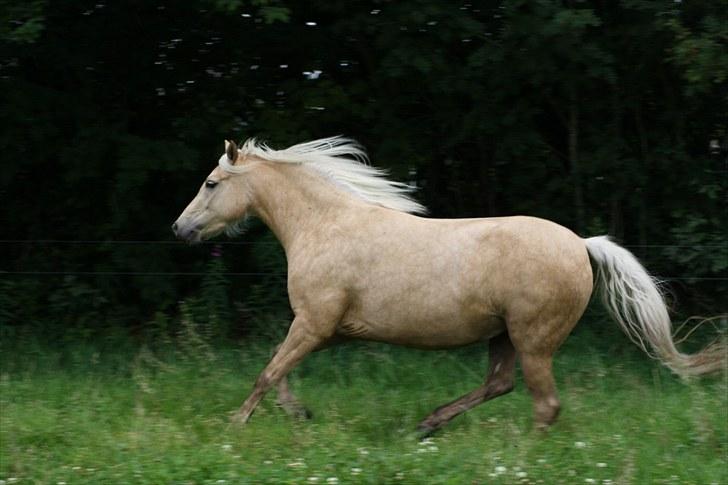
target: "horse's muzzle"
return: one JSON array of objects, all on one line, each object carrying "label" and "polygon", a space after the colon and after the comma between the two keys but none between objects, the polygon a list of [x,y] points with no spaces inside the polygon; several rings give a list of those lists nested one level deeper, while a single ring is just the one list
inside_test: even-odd
[{"label": "horse's muzzle", "polygon": [[194,243],[200,241],[200,234],[198,230],[194,227],[186,225],[181,225],[176,222],[172,224],[171,228],[176,237],[189,243]]}]

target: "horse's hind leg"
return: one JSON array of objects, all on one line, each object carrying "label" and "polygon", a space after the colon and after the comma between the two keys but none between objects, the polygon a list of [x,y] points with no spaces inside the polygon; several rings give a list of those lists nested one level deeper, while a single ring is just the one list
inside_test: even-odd
[{"label": "horse's hind leg", "polygon": [[425,436],[430,434],[460,414],[488,400],[510,392],[514,388],[515,351],[507,332],[505,332],[489,341],[489,371],[484,385],[448,404],[441,406],[434,411],[418,425],[417,430]]},{"label": "horse's hind leg", "polygon": [[526,354],[520,354],[520,360],[524,379],[531,394],[533,399],[534,413],[534,423],[537,428],[544,429],[556,421],[560,410],[560,404],[557,394],[552,369],[552,355]]},{"label": "horse's hind leg", "polygon": [[312,413],[303,405],[300,402],[289,389],[288,379],[285,375],[279,382],[276,387],[277,398],[276,403],[290,416],[297,418],[309,419],[312,417]]},{"label": "horse's hind leg", "polygon": [[[311,412],[304,406],[300,402],[293,394],[290,390],[287,376],[283,376],[276,386],[276,395],[277,393],[276,403],[283,409],[286,414],[295,418],[301,418],[310,419],[312,416]],[[273,356],[277,353],[281,345],[278,345],[273,352]]]},{"label": "horse's hind leg", "polygon": [[549,318],[544,315],[536,319],[520,320],[513,320],[508,323],[508,330],[519,357],[524,379],[533,400],[534,412],[534,423],[537,428],[544,429],[555,422],[559,414],[560,404],[557,394],[552,368],[553,356],[575,325],[577,320],[573,315],[555,315]]}]

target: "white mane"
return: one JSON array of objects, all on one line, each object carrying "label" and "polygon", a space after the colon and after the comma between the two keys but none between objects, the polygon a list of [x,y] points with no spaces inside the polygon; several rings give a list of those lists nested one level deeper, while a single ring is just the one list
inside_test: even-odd
[{"label": "white mane", "polygon": [[[363,147],[352,139],[336,136],[298,144],[282,150],[275,150],[253,139],[248,139],[239,150],[240,155],[245,157],[250,156],[271,162],[303,165],[309,167],[327,178],[348,192],[369,203],[408,213],[425,213],[427,209],[408,195],[416,189],[404,183],[388,180],[386,170],[368,165],[368,157]],[[221,168],[230,173],[243,173],[247,170],[247,165],[233,165],[224,154],[219,161]]]}]

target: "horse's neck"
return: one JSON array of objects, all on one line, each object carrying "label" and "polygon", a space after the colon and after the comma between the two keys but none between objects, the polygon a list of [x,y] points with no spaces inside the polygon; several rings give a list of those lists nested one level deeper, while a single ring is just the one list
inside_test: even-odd
[{"label": "horse's neck", "polygon": [[249,181],[254,185],[253,210],[274,233],[286,250],[301,240],[319,231],[347,208],[355,206],[356,202],[352,197],[338,189],[331,183],[304,167],[295,165],[266,164],[259,167]]}]

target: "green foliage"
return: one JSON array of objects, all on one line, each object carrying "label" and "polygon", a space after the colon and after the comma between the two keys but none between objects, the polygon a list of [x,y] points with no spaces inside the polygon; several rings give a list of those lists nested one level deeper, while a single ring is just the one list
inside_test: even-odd
[{"label": "green foliage", "polygon": [[[496,3],[459,5],[428,0],[344,3],[261,0],[200,0],[160,4],[145,2],[95,4],[73,1],[4,2],[0,47],[0,97],[1,214],[7,239],[112,241],[107,243],[55,244],[0,243],[4,257],[1,271],[63,273],[40,277],[0,274],[23,304],[6,299],[4,318],[30,321],[47,308],[67,313],[46,319],[84,324],[114,320],[132,327],[154,319],[159,310],[171,316],[180,300],[186,300],[200,323],[228,307],[219,319],[221,332],[235,332],[241,318],[246,329],[278,332],[270,322],[288,321],[283,254],[266,248],[271,236],[264,230],[251,231],[245,238],[262,246],[236,247],[225,255],[226,272],[267,273],[264,277],[229,277],[224,292],[198,289],[223,284],[198,276],[213,272],[206,249],[162,244],[116,244],[114,240],[170,242],[169,226],[216,163],[224,138],[260,137],[276,147],[332,134],[347,133],[367,145],[373,163],[389,169],[393,177],[418,184],[418,196],[436,218],[528,214],[552,219],[586,236],[607,231],[629,246],[704,244],[724,233],[725,172],[728,53],[726,46],[728,14],[718,3],[629,0],[602,3],[505,0]],[[725,278],[720,254],[694,250],[689,262],[681,248],[672,248],[646,263],[657,276]],[[697,279],[679,281],[692,297],[682,303],[720,312],[725,285],[704,285]],[[229,303],[215,299],[225,293]]]},{"label": "green foliage", "polygon": [[276,0],[253,0],[249,1],[241,0],[206,0],[206,3],[210,3],[217,9],[230,14],[240,11],[245,8],[257,8],[258,13],[267,25],[277,22],[287,23],[290,19],[290,8],[282,6],[280,1]]},{"label": "green foliage", "polygon": [[50,313],[60,319],[58,323],[67,329],[77,327],[91,330],[95,326],[103,323],[102,310],[106,305],[107,301],[100,290],[85,283],[72,276],[66,276],[58,289],[49,296],[49,309]]},{"label": "green foliage", "polygon": [[665,26],[675,34],[676,41],[671,50],[670,60],[679,66],[687,83],[685,87],[687,95],[694,95],[712,92],[716,86],[724,84],[728,78],[728,28],[724,13],[709,9],[706,13],[694,27],[687,26],[682,18],[676,15],[665,21]]},{"label": "green foliage", "polygon": [[201,345],[206,347],[216,342],[225,341],[231,337],[236,322],[230,297],[230,283],[226,275],[227,268],[222,256],[222,248],[216,245],[207,264],[199,289],[179,303],[174,314],[158,311],[144,327],[146,340],[156,346],[169,344],[174,333],[178,332],[183,351],[194,355],[208,352],[196,347]]},{"label": "green foliage", "polygon": [[205,276],[203,278],[201,286],[201,300],[204,304],[205,308],[205,317],[203,320],[208,328],[207,332],[209,336],[218,336],[227,337],[230,328],[231,312],[231,305],[229,299],[229,282],[225,275],[227,268],[220,254],[216,253],[211,259],[208,264]]},{"label": "green foliage", "polygon": [[257,267],[261,269],[262,275],[256,277],[256,281],[249,287],[247,292],[241,300],[241,304],[250,321],[248,329],[254,337],[262,337],[272,341],[281,341],[285,335],[292,318],[288,303],[286,279],[285,277],[287,265],[283,249],[276,241],[274,235],[270,233],[260,239],[260,243],[255,249],[252,255]]},{"label": "green foliage", "polygon": [[[698,214],[688,211],[682,211],[674,213],[676,221],[681,221],[671,230],[675,240],[680,242],[681,246],[667,248],[666,252],[675,262],[679,263],[696,274],[708,276],[714,274],[716,278],[728,271],[728,248],[726,248],[724,235],[718,234],[711,234],[709,230],[719,222],[706,219]],[[704,251],[697,251],[693,248],[704,248]],[[688,250],[680,250],[680,248],[691,248]]]},{"label": "green foliage", "polygon": [[0,3],[0,39],[15,44],[25,44],[35,42],[43,32],[45,20],[44,10],[48,0],[30,0],[23,2],[19,2],[11,0],[2,0]]},{"label": "green foliage", "polygon": [[[31,322],[33,317],[37,317],[43,310],[41,307],[38,296],[39,286],[35,281],[29,280],[14,281],[9,279],[0,279],[0,331],[6,332],[10,331],[10,326]],[[26,316],[31,318],[31,319],[24,322],[20,319]]]},{"label": "green foliage", "polygon": [[180,311],[181,325],[175,348],[182,354],[183,361],[192,362],[198,370],[209,370],[209,364],[214,364],[215,356],[211,344],[213,329],[209,326],[209,321],[202,323],[196,320],[190,307],[185,303],[180,303]]}]

